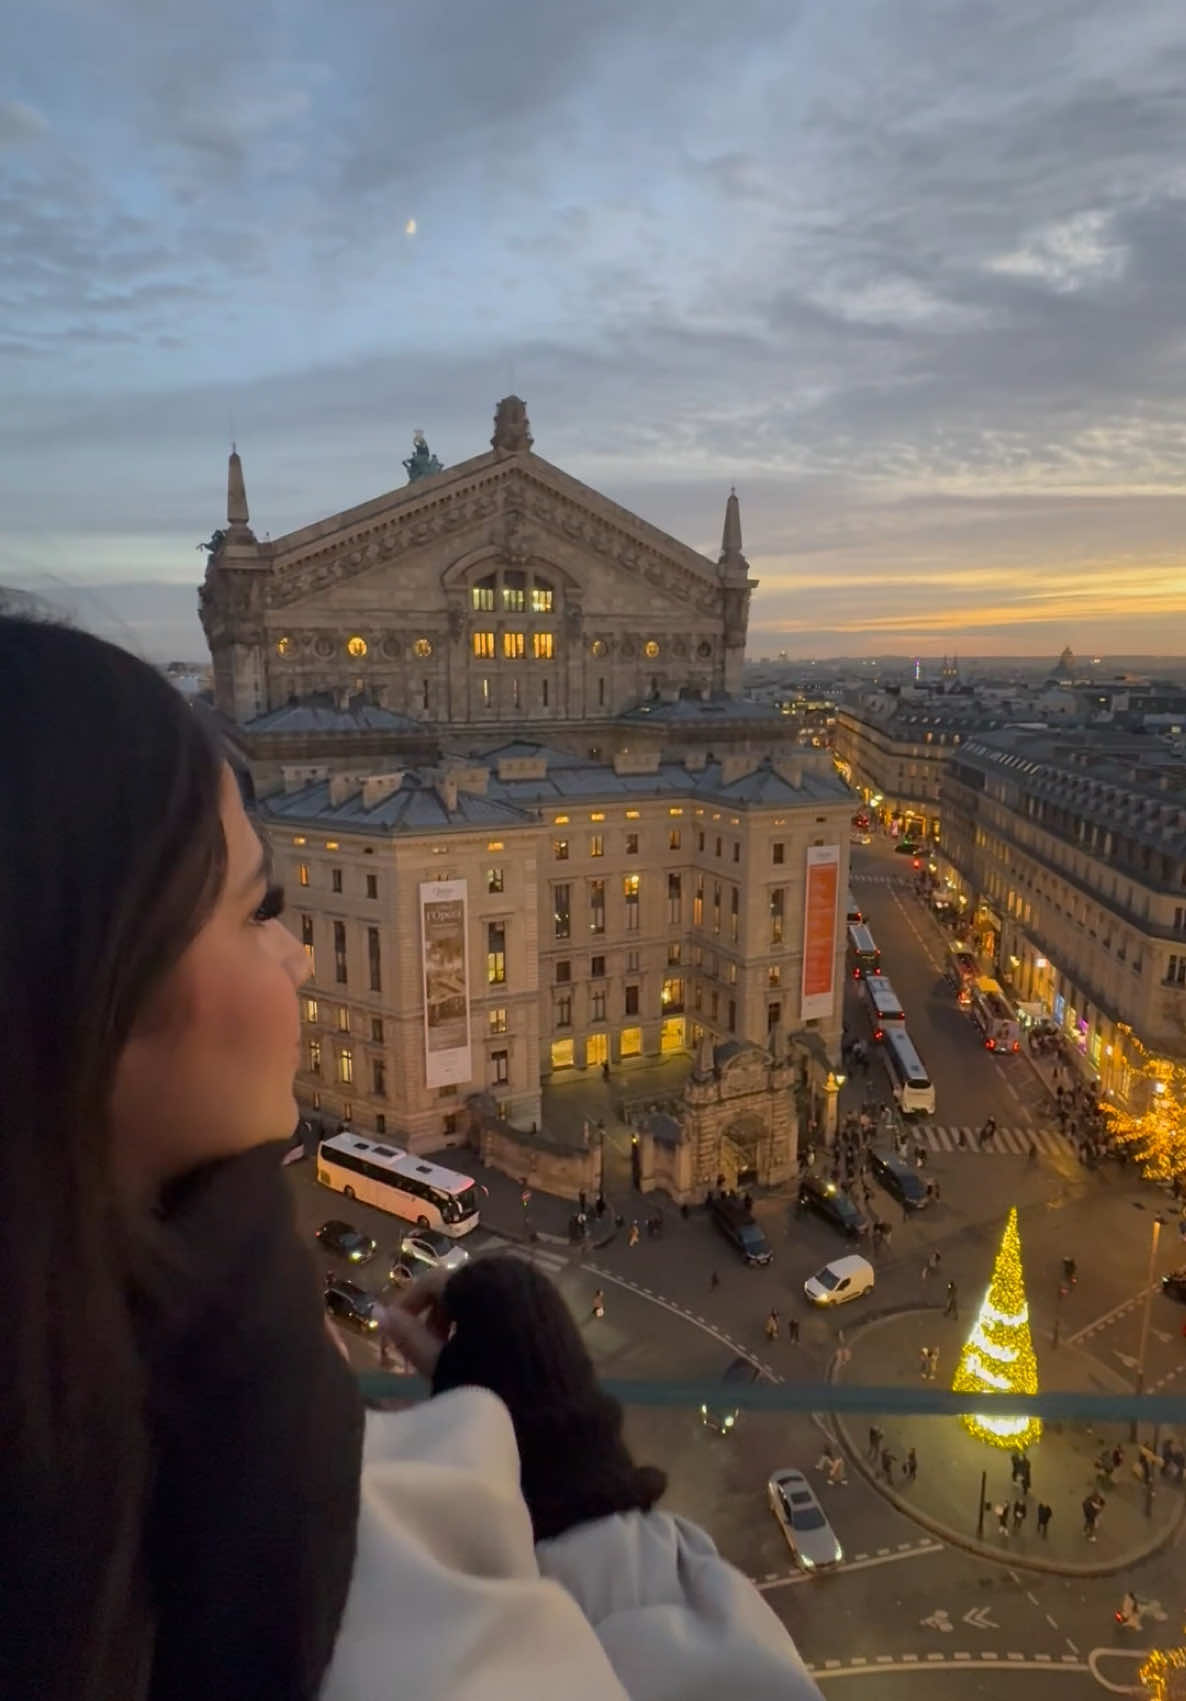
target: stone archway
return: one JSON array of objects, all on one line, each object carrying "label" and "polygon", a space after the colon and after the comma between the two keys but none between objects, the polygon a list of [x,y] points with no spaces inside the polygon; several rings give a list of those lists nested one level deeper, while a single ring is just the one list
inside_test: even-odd
[{"label": "stone archway", "polygon": [[742,1189],[758,1184],[763,1155],[763,1142],[769,1139],[767,1120],[755,1112],[747,1112],[733,1118],[721,1132],[720,1167],[726,1178],[726,1186]]}]

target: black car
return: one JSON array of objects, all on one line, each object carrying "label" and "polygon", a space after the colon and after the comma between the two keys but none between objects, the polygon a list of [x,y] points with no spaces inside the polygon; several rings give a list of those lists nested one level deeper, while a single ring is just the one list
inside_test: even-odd
[{"label": "black car", "polygon": [[894,845],[894,854],[907,855],[914,855],[919,852],[920,846],[918,841],[907,838],[900,838]]},{"label": "black car", "polygon": [[723,1435],[730,1434],[737,1424],[740,1409],[734,1402],[732,1391],[740,1386],[748,1386],[759,1380],[762,1371],[749,1359],[739,1356],[732,1360],[723,1373],[719,1395],[713,1402],[700,1406],[701,1422],[716,1433]]},{"label": "black car", "polygon": [[834,1182],[821,1180],[813,1176],[805,1176],[800,1183],[798,1193],[798,1208],[800,1213],[807,1210],[821,1217],[849,1239],[859,1239],[869,1228],[866,1219],[848,1194]]},{"label": "black car", "polygon": [[1186,1303],[1186,1265],[1170,1272],[1163,1276],[1161,1285],[1163,1293],[1168,1297],[1177,1301]]},{"label": "black car", "polygon": [[908,1210],[921,1209],[927,1202],[926,1186],[912,1165],[892,1151],[874,1149],[869,1152],[870,1163],[874,1174],[883,1188]]},{"label": "black car", "polygon": [[373,1238],[356,1229],[350,1224],[342,1220],[332,1219],[322,1224],[316,1232],[316,1237],[320,1244],[330,1251],[356,1265],[368,1262],[377,1252],[377,1243]]},{"label": "black car", "polygon": [[333,1318],[365,1334],[375,1333],[379,1327],[375,1296],[347,1278],[327,1280],[324,1292],[324,1302],[327,1313]]},{"label": "black car", "polygon": [[747,1264],[766,1265],[772,1261],[773,1251],[762,1229],[741,1200],[717,1194],[712,1200],[710,1209],[715,1226],[739,1253]]}]

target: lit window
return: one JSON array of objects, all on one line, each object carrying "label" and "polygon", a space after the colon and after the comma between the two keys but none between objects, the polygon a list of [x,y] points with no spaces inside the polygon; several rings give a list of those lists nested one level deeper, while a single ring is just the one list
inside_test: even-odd
[{"label": "lit window", "polygon": [[569,841],[566,839],[555,839],[553,842],[553,854],[554,860],[567,860],[569,856]]},{"label": "lit window", "polygon": [[295,835],[292,839],[293,846],[302,846],[306,844],[308,839],[303,835]]},{"label": "lit window", "polygon": [[488,841],[487,848],[487,852],[499,852],[503,850],[504,846],[503,841]]},{"label": "lit window", "polygon": [[553,659],[554,653],[554,635],[550,632],[535,632],[532,636],[533,655],[535,659]]},{"label": "lit window", "polygon": [[672,828],[669,832],[669,850],[678,850],[681,846],[681,830],[678,828]]},{"label": "lit window", "polygon": [[660,645],[656,640],[650,639],[644,645],[644,655],[649,659],[654,659],[660,654]]},{"label": "lit window", "polygon": [[495,654],[495,635],[493,631],[475,631],[472,635],[472,654],[479,659],[493,659]]},{"label": "lit window", "polygon": [[637,898],[640,887],[640,874],[628,874],[623,877],[623,893],[628,898],[632,897]]},{"label": "lit window", "polygon": [[551,1065],[553,1069],[573,1067],[575,1058],[575,1041],[571,1038],[554,1040],[551,1045]]},{"label": "lit window", "polygon": [[589,844],[589,857],[596,858],[604,855],[604,839],[603,835],[598,833],[590,835]]},{"label": "lit window", "polygon": [[305,1022],[311,1024],[318,1024],[319,1017],[318,1000],[312,997],[303,997],[302,1002],[302,1017]]},{"label": "lit window", "polygon": [[570,817],[566,814],[562,814],[554,816],[554,825],[568,825]]},{"label": "lit window", "polygon": [[350,1014],[348,1006],[338,1006],[336,1010],[336,1024],[339,1031],[350,1032]]},{"label": "lit window", "polygon": [[625,813],[627,820],[635,820],[640,819],[640,811],[636,809],[627,809]]},{"label": "lit window", "polygon": [[531,595],[531,607],[533,614],[552,613],[554,595],[552,587],[538,580],[533,587]]},{"label": "lit window", "polygon": [[308,887],[310,884],[309,864],[301,862],[298,866],[298,882],[303,887]]},{"label": "lit window", "polygon": [[503,651],[504,659],[521,659],[525,657],[525,634],[521,631],[503,631]]},{"label": "lit window", "polygon": [[361,658],[366,656],[368,649],[365,639],[359,635],[353,635],[347,640],[346,647],[348,653],[355,658]]},{"label": "lit window", "polygon": [[593,822],[602,822],[605,820],[605,816],[604,812],[592,812],[589,819]]},{"label": "lit window", "polygon": [[674,806],[669,808],[669,815],[674,816],[682,816],[684,812],[682,807]]},{"label": "lit window", "polygon": [[472,587],[471,592],[471,604],[474,612],[493,612],[495,604],[495,590],[494,581],[492,577]]},{"label": "lit window", "polygon": [[432,643],[427,637],[420,637],[414,642],[413,649],[415,655],[420,658],[426,658],[432,655]]},{"label": "lit window", "polygon": [[290,652],[292,648],[292,640],[286,636],[282,636],[276,641],[275,648],[277,655],[281,657],[287,656]]},{"label": "lit window", "polygon": [[338,841],[328,840],[324,842],[326,850],[334,851],[338,850],[340,846]]},{"label": "lit window", "polygon": [[504,869],[500,866],[492,866],[487,869],[487,889],[489,894],[501,894],[504,890]]},{"label": "lit window", "polygon": [[306,1051],[306,1067],[310,1073],[320,1074],[321,1068],[321,1041],[316,1038],[312,1038],[307,1042]]},{"label": "lit window", "polygon": [[354,1078],[353,1069],[353,1051],[349,1048],[341,1048],[337,1054],[337,1079],[340,1084],[351,1084]]},{"label": "lit window", "polygon": [[525,575],[521,572],[509,572],[504,575],[502,595],[503,609],[509,612],[520,613],[525,612]]},{"label": "lit window", "polygon": [[489,923],[487,930],[487,980],[490,985],[504,984],[506,980],[506,928],[504,923]]},{"label": "lit window", "polygon": [[497,1007],[488,1010],[488,1032],[493,1035],[507,1033],[507,1007]]}]

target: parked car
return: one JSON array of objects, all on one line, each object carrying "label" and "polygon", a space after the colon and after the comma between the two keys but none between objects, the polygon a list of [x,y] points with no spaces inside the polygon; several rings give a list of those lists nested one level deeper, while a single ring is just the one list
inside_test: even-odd
[{"label": "parked car", "polygon": [[320,1226],[316,1232],[316,1238],[323,1247],[353,1264],[358,1265],[368,1262],[377,1252],[377,1243],[372,1237],[361,1232],[343,1220],[331,1219]]},{"label": "parked car", "polygon": [[871,1168],[880,1185],[908,1210],[917,1210],[926,1205],[927,1199],[925,1184],[912,1164],[892,1150],[874,1148],[869,1152],[869,1159]]},{"label": "parked car", "polygon": [[433,1230],[417,1229],[404,1235],[397,1248],[393,1251],[389,1277],[392,1282],[404,1283],[431,1269],[442,1269],[451,1272],[468,1263],[470,1255],[467,1249],[445,1234]]},{"label": "parked car", "polygon": [[375,1333],[379,1327],[376,1297],[347,1278],[327,1280],[324,1292],[324,1305],[329,1316],[364,1334]]},{"label": "parked car", "polygon": [[814,1304],[824,1306],[839,1305],[860,1297],[874,1289],[875,1275],[872,1265],[865,1259],[857,1255],[847,1255],[826,1265],[804,1283],[805,1296]]},{"label": "parked car", "polygon": [[1164,1275],[1162,1279],[1162,1291],[1168,1297],[1177,1301],[1186,1303],[1186,1265]]},{"label": "parked car", "polygon": [[702,1423],[708,1428],[721,1435],[729,1434],[736,1426],[739,1415],[739,1407],[732,1401],[732,1391],[740,1386],[749,1386],[761,1378],[760,1368],[747,1358],[739,1356],[732,1360],[723,1373],[719,1396],[713,1402],[701,1405],[700,1414]]},{"label": "parked car", "polygon": [[810,1211],[821,1217],[849,1239],[857,1239],[866,1232],[868,1225],[865,1218],[849,1195],[835,1182],[827,1181],[808,1175],[800,1181],[798,1192],[798,1212]]},{"label": "parked car", "polygon": [[920,847],[917,841],[909,838],[899,838],[894,845],[894,854],[916,856]]},{"label": "parked car", "polygon": [[783,1533],[796,1564],[806,1571],[830,1567],[843,1561],[843,1551],[804,1473],[793,1468],[774,1471],[769,1480],[768,1491],[771,1510]]},{"label": "parked car", "polygon": [[763,1230],[741,1200],[715,1195],[710,1206],[712,1218],[718,1230],[738,1252],[748,1265],[767,1265],[773,1260],[773,1251]]},{"label": "parked car", "polygon": [[850,842],[855,845],[862,846],[869,846],[872,842],[872,835],[866,831],[853,831],[850,836]]}]

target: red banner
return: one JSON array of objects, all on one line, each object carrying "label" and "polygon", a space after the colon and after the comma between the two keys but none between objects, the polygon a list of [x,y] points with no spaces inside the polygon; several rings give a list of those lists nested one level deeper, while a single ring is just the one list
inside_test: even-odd
[{"label": "red banner", "polygon": [[831,1016],[835,997],[835,969],[839,888],[839,846],[810,846],[807,851],[801,1003],[801,1020]]}]

